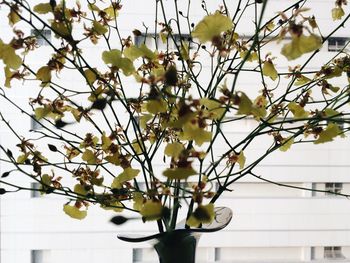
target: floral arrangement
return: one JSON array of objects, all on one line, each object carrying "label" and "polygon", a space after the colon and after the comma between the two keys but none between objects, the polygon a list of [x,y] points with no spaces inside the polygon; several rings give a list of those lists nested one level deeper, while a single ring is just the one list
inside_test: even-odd
[{"label": "floral arrangement", "polygon": [[[309,71],[308,66],[327,40],[348,22],[349,16],[344,10],[347,0],[337,0],[330,14],[334,21],[333,30],[326,34],[319,28],[317,18],[309,8],[313,1],[300,0],[271,15],[272,4],[268,0],[225,1],[215,1],[215,9],[205,1],[153,1],[155,24],[142,26],[142,17],[132,32],[121,31],[120,19],[131,11],[132,4],[119,1],[87,1],[83,4],[70,1],[49,1],[37,4],[22,0],[1,0],[0,7],[7,12],[8,24],[13,30],[11,36],[0,33],[0,59],[3,63],[4,77],[0,94],[2,104],[17,110],[31,119],[40,128],[25,136],[17,129],[3,107],[0,114],[1,125],[12,133],[17,147],[1,144],[1,163],[10,168],[2,174],[0,194],[7,194],[23,190],[39,191],[43,194],[65,195],[70,200],[63,205],[63,211],[72,218],[82,219],[87,216],[89,206],[99,204],[101,208],[113,210],[119,214],[112,219],[117,225],[131,219],[120,212],[127,211],[135,212],[143,222],[156,221],[160,232],[175,230],[180,209],[186,210],[186,227],[199,227],[214,220],[214,203],[238,180],[249,175],[265,180],[254,170],[266,157],[276,151],[292,151],[295,144],[306,143],[318,144],[331,142],[337,137],[343,137],[349,129],[341,125],[349,122],[349,99],[350,56],[346,51],[347,44],[331,60],[324,60],[317,70]],[[245,119],[254,119],[255,127],[242,138],[232,137],[227,131]],[[32,86],[28,109],[10,95],[30,88],[20,86]],[[262,139],[271,143],[260,155],[247,155],[247,149]],[[40,189],[31,189],[15,179],[20,175],[40,183]],[[247,78],[258,78],[259,85],[247,88],[239,82]],[[67,76],[73,76],[81,85],[77,86],[67,85]],[[240,34],[242,27],[250,27],[251,35]],[[278,70],[278,63],[288,63],[288,70]],[[49,50],[49,55],[37,58],[42,49]],[[202,15],[202,19],[193,19],[194,9]],[[253,19],[249,25],[244,18],[249,13]],[[52,32],[54,39],[49,38],[46,32]]]}]

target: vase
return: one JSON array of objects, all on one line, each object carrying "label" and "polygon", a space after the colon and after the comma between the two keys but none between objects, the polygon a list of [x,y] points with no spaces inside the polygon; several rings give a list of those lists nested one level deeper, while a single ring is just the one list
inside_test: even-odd
[{"label": "vase", "polygon": [[199,228],[191,228],[189,229],[185,228],[185,224],[186,220],[183,220],[177,225],[175,230],[165,232],[147,236],[131,235],[118,235],[118,238],[124,241],[131,242],[138,242],[151,241],[159,259],[159,263],[195,263],[197,245],[201,234],[204,233],[220,231],[228,225],[232,218],[232,210],[226,207],[218,207],[214,209],[215,215],[213,222],[209,224],[204,224]]}]

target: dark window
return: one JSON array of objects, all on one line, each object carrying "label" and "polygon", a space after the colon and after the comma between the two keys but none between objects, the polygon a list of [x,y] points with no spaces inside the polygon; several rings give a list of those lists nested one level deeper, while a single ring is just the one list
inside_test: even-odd
[{"label": "dark window", "polygon": [[345,46],[349,43],[349,38],[339,37],[332,37],[328,39],[328,51],[334,52],[343,50]]},{"label": "dark window", "polygon": [[35,36],[37,40],[37,44],[40,46],[43,46],[48,45],[48,44],[51,40],[51,30],[46,29],[40,30],[32,29],[31,31],[31,35]]}]

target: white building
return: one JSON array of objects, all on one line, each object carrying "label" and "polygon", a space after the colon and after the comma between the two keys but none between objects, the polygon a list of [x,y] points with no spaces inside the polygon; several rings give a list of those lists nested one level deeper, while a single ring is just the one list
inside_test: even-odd
[{"label": "white building", "polygon": [[[233,191],[225,194],[218,204],[230,207],[234,215],[231,223],[225,230],[215,233],[202,235],[197,254],[198,262],[291,262],[350,262],[350,201],[343,197],[292,188],[283,187],[268,183],[254,177],[246,177],[231,186]],[[78,263],[119,262],[127,263],[156,262],[156,256],[149,243],[126,243],[117,239],[117,234],[134,233],[152,234],[156,229],[154,223],[142,224],[138,221],[131,221],[119,228],[108,222],[114,213],[91,206],[87,218],[81,221],[72,220],[62,212],[63,197],[55,196],[39,196],[31,192],[22,191],[15,194],[7,194],[0,196],[0,207],[1,263],[45,263],[72,262]],[[256,170],[263,178],[294,187],[335,191],[350,194],[350,163],[348,157],[350,146],[349,138],[344,138],[331,143],[322,145],[302,144],[293,145],[293,150],[283,153],[273,154],[262,162]],[[134,28],[142,29],[142,22],[150,26],[149,32],[153,33],[151,29],[154,23],[154,1],[148,0],[144,1],[130,0],[124,2],[118,20],[123,38],[129,35]],[[309,64],[310,70],[319,68],[322,63],[335,54],[334,50],[342,47],[349,36],[347,23],[344,28],[337,32],[322,48],[319,55]],[[313,0],[307,5],[313,9],[323,34],[327,35],[337,23],[332,21],[330,11],[334,5],[333,1]],[[1,112],[6,112],[6,116],[11,119],[11,124],[25,135],[27,130],[35,128],[28,118],[24,116],[8,103],[1,101]],[[14,100],[23,102],[26,108],[27,102],[22,100],[33,92],[29,90],[39,83],[27,81],[23,87],[18,81],[12,90],[5,90]],[[229,137],[235,139],[245,135],[256,125],[255,120],[242,120],[236,127],[225,128]],[[270,0],[266,11],[271,15],[294,2],[290,0],[281,1]],[[0,131],[0,145],[11,145],[18,143],[1,122]],[[248,151],[247,156],[262,153],[271,142],[261,139]],[[98,65],[102,51],[92,45],[88,50],[89,58]],[[43,47],[36,57],[29,58],[40,62],[51,55],[50,47]],[[256,79],[250,78],[247,72],[247,78],[241,78],[239,84],[244,87],[259,85]],[[81,80],[68,76],[60,82],[71,86],[82,85]],[[193,9],[193,22],[197,22],[204,14],[200,7]],[[214,11],[221,1],[207,1],[207,7],[210,12]],[[286,71],[289,64],[283,60],[275,60],[279,69]],[[280,46],[272,45],[262,51],[279,52]],[[243,36],[250,36],[248,29],[243,26],[237,30]],[[4,22],[0,26],[0,37],[9,30]],[[252,18],[246,15],[240,25],[250,25]],[[1,21],[6,20],[6,10],[0,10]],[[25,179],[18,179],[30,188],[32,182]],[[1,174],[9,169],[5,164],[0,165]],[[171,10],[172,1],[167,0],[166,5],[167,10]],[[200,1],[196,0],[191,6],[200,5]],[[238,1],[233,1],[228,5],[236,5]],[[184,6],[186,1],[182,0],[180,4]],[[204,70],[210,71],[208,64]]]}]

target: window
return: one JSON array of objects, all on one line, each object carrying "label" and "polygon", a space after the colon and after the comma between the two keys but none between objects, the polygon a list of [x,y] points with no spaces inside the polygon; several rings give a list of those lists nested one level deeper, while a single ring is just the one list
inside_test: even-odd
[{"label": "window", "polygon": [[349,42],[349,38],[339,37],[332,37],[328,39],[328,51],[334,52],[339,51],[341,51]]},{"label": "window", "polygon": [[39,121],[38,119],[37,121],[34,115],[31,118],[31,122],[30,127],[31,125],[31,130],[39,130],[43,128],[42,125],[40,125],[41,121],[41,120]]},{"label": "window", "polygon": [[37,44],[40,46],[47,46],[48,44],[48,40],[50,43],[51,39],[51,30],[45,29],[41,30],[37,30],[33,29],[31,31],[31,35],[35,36],[37,40]]},{"label": "window", "polygon": [[41,197],[41,192],[39,191],[41,188],[41,187],[40,183],[36,182],[32,182],[30,186],[32,190],[31,189],[30,194],[31,198],[36,198]]},{"label": "window", "polygon": [[342,255],[341,247],[337,246],[333,247],[324,247],[324,258],[327,259],[343,259],[345,258],[343,254]]},{"label": "window", "polygon": [[49,263],[51,262],[50,257],[50,251],[48,250],[31,250],[31,263]]},{"label": "window", "polygon": [[155,49],[156,47],[156,43],[159,50],[176,50],[178,49],[176,48],[181,46],[181,41],[188,43],[190,50],[192,46],[191,43],[191,38],[189,34],[173,34],[173,38],[169,37],[163,43],[163,40],[158,36],[153,35],[155,34],[142,34],[138,36],[135,36],[134,43],[137,46],[141,46],[139,45],[144,44],[151,49]]},{"label": "window", "polygon": [[337,193],[341,193],[343,186],[343,184],[341,183],[326,183],[325,186],[325,191],[330,191],[325,193],[327,195],[334,195],[334,193],[337,194]]}]

